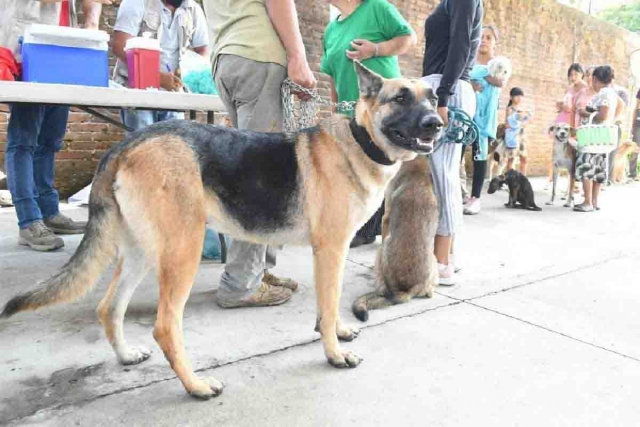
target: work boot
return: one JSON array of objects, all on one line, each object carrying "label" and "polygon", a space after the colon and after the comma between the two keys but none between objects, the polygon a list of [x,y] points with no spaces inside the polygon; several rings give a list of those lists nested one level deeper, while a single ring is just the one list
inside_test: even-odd
[{"label": "work boot", "polygon": [[84,233],[87,223],[86,221],[75,221],[68,217],[60,213],[52,217],[44,219],[44,224],[52,231],[57,234],[80,234]]},{"label": "work boot", "polygon": [[280,278],[270,273],[265,271],[263,279],[263,282],[271,286],[278,286],[286,288],[292,291],[296,291],[299,285],[298,282],[288,278]]},{"label": "work boot", "polygon": [[271,286],[263,281],[258,289],[251,295],[240,300],[231,300],[221,299],[218,295],[217,303],[220,307],[225,308],[256,307],[273,306],[283,304],[291,298],[292,292],[291,290],[282,286]]},{"label": "work boot", "polygon": [[50,251],[58,249],[64,246],[64,241],[59,237],[54,235],[50,229],[46,227],[42,221],[36,221],[29,225],[29,227],[24,229],[20,229],[19,234],[19,245],[28,246],[37,251]]}]

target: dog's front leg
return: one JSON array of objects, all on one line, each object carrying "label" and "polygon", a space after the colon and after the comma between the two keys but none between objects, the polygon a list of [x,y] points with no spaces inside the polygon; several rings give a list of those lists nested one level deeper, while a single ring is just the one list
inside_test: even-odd
[{"label": "dog's front leg", "polygon": [[338,312],[342,281],[346,256],[348,249],[348,242],[337,245],[325,245],[314,248],[314,262],[317,300],[318,308],[318,328],[322,338],[325,354],[329,363],[338,368],[355,367],[363,360],[354,353],[341,348],[338,341],[338,333],[355,337],[356,333],[349,330],[340,324]]},{"label": "dog's front leg", "polygon": [[563,206],[566,207],[572,207],[573,205],[574,190],[575,180],[575,174],[570,169],[569,172],[569,185],[567,201]]},{"label": "dog's front leg", "polygon": [[509,208],[514,208],[517,200],[517,193],[515,189],[513,189],[510,185],[509,190],[509,199],[507,204],[504,205]]},{"label": "dog's front leg", "polygon": [[557,183],[559,176],[559,172],[558,170],[554,165],[553,170],[553,176],[552,191],[551,198],[547,205],[553,205],[555,199]]}]

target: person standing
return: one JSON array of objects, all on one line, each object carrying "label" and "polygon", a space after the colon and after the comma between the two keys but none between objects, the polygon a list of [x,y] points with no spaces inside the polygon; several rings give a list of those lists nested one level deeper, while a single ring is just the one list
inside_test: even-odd
[{"label": "person standing", "polygon": [[[587,107],[578,111],[581,118],[581,125],[588,124],[592,113],[596,113],[593,124],[614,124],[616,120],[616,113],[623,102],[618,95],[613,87],[614,71],[610,66],[599,66],[592,71],[591,84],[596,95]],[[603,154],[579,153],[576,160],[576,181],[582,181],[585,199],[583,203],[575,206],[573,210],[579,212],[592,212],[600,209],[599,196],[602,184],[606,183],[608,178],[607,155]]]},{"label": "person standing", "polygon": [[[585,73],[582,67],[579,63],[574,63],[570,65],[567,73],[567,77],[569,85],[562,100],[556,101],[556,107],[558,114],[553,124],[566,124],[575,129],[577,124],[576,117],[576,107],[578,96],[589,85],[584,81]],[[546,189],[551,185],[553,178],[553,166],[551,160],[548,166],[548,181]],[[553,149],[553,135],[552,137],[552,151]]]},{"label": "person standing", "polygon": [[[283,114],[281,87],[286,77],[305,88],[315,88],[316,80],[308,64],[300,30],[294,0],[204,0],[205,13],[213,36],[213,70],[216,86],[234,127],[241,129],[266,132],[282,132]],[[217,296],[217,304],[225,308],[267,306],[282,304],[289,300],[297,284],[291,280],[278,278],[266,272],[276,264],[277,247],[233,240],[229,248],[228,259]]]},{"label": "person standing", "polygon": [[[329,2],[340,11],[340,15],[326,27],[323,40],[324,53],[321,63],[321,71],[331,77],[331,97],[333,102],[352,102],[359,98],[357,76],[354,69],[353,60],[359,60],[368,68],[386,78],[396,78],[401,76],[397,56],[405,53],[416,44],[417,39],[414,31],[394,6],[386,0],[333,0]],[[380,232],[385,202],[358,232],[351,243],[351,247],[373,243]],[[337,112],[353,116],[353,110],[341,110]]]},{"label": "person standing", "polygon": [[[466,202],[463,212],[466,216],[479,214],[481,207],[480,199],[486,173],[488,148],[491,141],[495,140],[498,123],[498,112],[501,89],[505,83],[503,79],[488,75],[488,64],[495,56],[496,45],[499,37],[497,28],[493,26],[484,26],[482,34],[482,39],[479,47],[477,61],[471,72],[472,83],[476,93],[477,108],[474,120],[478,126],[480,133],[477,140],[473,144],[472,148],[473,162],[473,174],[471,198]],[[482,84],[479,80],[476,84],[475,75],[486,82]],[[464,147],[463,149],[463,168],[464,166]]]},{"label": "person standing", "polygon": [[[69,107],[63,106],[14,103],[10,105],[10,116],[7,131],[7,142],[5,158],[5,167],[7,175],[7,182],[17,214],[19,230],[19,244],[40,251],[49,251],[58,249],[64,246],[64,240],[55,234],[80,234],[84,232],[86,222],[75,221],[59,212],[59,195],[54,187],[55,155],[61,148],[66,131]],[[27,26],[34,23],[74,27],[78,25],[74,0],[50,0],[46,2],[34,0],[10,0],[4,2],[2,24],[0,31],[0,46],[7,48],[18,58],[19,54],[19,41]],[[82,7],[86,18],[85,27],[91,29],[97,29],[101,5],[90,0],[82,0]]]},{"label": "person standing", "polygon": [[[161,88],[167,91],[179,91],[183,88],[181,80],[177,75],[181,59],[189,47],[203,57],[207,57],[209,41],[207,25],[202,8],[193,0],[122,0],[114,27],[113,42],[113,51],[118,60],[114,69],[114,80],[126,86],[128,79],[127,58],[124,50],[127,40],[134,37],[139,37],[147,31],[152,37],[160,40],[161,55],[160,84]],[[173,119],[183,119],[185,113],[174,111],[130,110],[122,109],[121,116],[123,123],[131,129],[136,130],[157,122]]]},{"label": "person standing", "polygon": [[[446,125],[449,123],[448,106],[462,108],[471,118],[475,115],[476,103],[475,93],[470,83],[469,73],[474,65],[481,39],[483,12],[483,0],[443,0],[425,21],[425,53],[423,63],[423,80],[434,89],[438,97],[437,111]],[[462,198],[459,171],[462,148],[460,144],[444,144],[430,156],[435,191],[439,201],[439,223],[435,241],[435,254],[438,261],[439,281],[440,285],[454,285],[456,281],[454,262],[451,256],[454,236],[459,232],[462,225]]]}]

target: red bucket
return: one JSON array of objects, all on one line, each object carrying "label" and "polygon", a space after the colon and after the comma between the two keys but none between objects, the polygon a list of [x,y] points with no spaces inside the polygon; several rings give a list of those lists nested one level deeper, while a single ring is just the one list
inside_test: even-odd
[{"label": "red bucket", "polygon": [[142,37],[137,37],[127,40],[125,51],[127,56],[128,76],[128,83],[130,88],[139,89],[160,88],[160,47],[159,40]]}]

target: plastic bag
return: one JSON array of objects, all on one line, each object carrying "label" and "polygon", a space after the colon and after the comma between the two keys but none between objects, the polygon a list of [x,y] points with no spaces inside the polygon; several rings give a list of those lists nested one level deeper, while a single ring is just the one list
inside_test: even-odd
[{"label": "plastic bag", "polygon": [[218,95],[218,92],[214,82],[210,63],[208,59],[190,50],[189,50],[180,58],[180,70],[183,84],[191,93]]},{"label": "plastic bag", "polygon": [[[221,260],[221,244],[219,235],[216,231],[207,226],[204,240],[204,244],[202,253],[202,257],[206,259],[217,260]],[[228,249],[230,242],[229,238],[225,235],[224,238]]]}]

